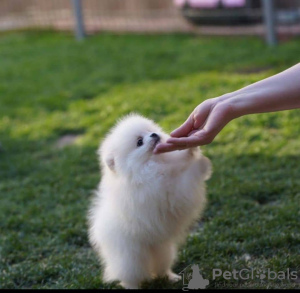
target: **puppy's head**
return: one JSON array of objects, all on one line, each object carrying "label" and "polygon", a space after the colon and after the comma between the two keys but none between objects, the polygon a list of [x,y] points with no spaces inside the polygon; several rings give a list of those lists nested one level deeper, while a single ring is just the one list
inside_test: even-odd
[{"label": "puppy's head", "polygon": [[137,114],[131,114],[126,116],[116,124],[105,139],[100,147],[99,152],[101,159],[102,166],[105,168],[109,168],[112,172],[127,174],[134,172],[139,172],[139,168],[145,164],[148,161],[153,158],[153,150],[158,142],[166,141],[168,136],[161,129],[161,128],[152,121]]}]

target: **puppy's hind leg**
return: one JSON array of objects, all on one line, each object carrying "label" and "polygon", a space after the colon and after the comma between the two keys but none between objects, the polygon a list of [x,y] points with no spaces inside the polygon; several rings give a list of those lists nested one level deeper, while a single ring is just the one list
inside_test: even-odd
[{"label": "puppy's hind leg", "polygon": [[146,248],[138,246],[137,247],[136,243],[130,245],[126,245],[123,250],[113,256],[113,260],[110,264],[108,259],[108,265],[106,268],[106,276],[111,276],[107,279],[112,279],[121,281],[121,286],[128,289],[138,289],[142,281],[148,280],[151,278],[150,267],[150,255]]},{"label": "puppy's hind leg", "polygon": [[126,259],[123,260],[124,270],[122,273],[121,281],[121,285],[125,288],[130,289],[138,289],[142,281],[150,280],[151,279],[151,275],[149,263],[150,261],[148,257],[149,255],[148,256],[142,255],[136,256],[138,255],[128,255],[127,254]]},{"label": "puppy's hind leg", "polygon": [[156,246],[152,248],[152,263],[154,275],[158,277],[159,276],[167,276],[168,278],[171,282],[175,282],[180,281],[181,277],[173,272],[172,272],[171,268],[175,260],[177,251],[176,247],[173,243],[169,242],[167,243],[161,244]]}]

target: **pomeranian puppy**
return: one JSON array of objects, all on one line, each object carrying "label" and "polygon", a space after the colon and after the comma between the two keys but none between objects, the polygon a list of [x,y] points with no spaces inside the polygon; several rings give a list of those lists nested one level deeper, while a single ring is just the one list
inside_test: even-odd
[{"label": "pomeranian puppy", "polygon": [[130,114],[117,123],[104,140],[98,151],[101,161],[102,177],[89,212],[89,241],[99,256],[103,266],[103,279],[107,282],[118,280],[124,288],[138,288],[142,281],[161,276],[166,276],[172,281],[178,281],[181,277],[172,272],[171,268],[175,260],[178,247],[184,240],[192,223],[198,218],[205,205],[205,180],[209,179],[211,172],[210,160],[202,155],[199,148],[171,152],[160,154],[153,154],[154,147],[160,142],[165,142],[169,136],[157,125],[152,121],[136,114]]}]

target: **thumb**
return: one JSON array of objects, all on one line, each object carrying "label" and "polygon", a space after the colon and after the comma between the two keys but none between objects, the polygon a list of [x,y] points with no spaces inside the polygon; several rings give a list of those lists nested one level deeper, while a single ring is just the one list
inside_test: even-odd
[{"label": "thumb", "polygon": [[189,135],[191,131],[196,130],[203,126],[204,125],[213,106],[213,104],[212,99],[210,100],[206,100],[196,107],[189,117],[180,127],[173,131],[170,135],[173,137],[184,137]]},{"label": "thumb", "polygon": [[193,129],[194,122],[192,117],[194,116],[190,115],[188,119],[178,128],[171,132],[170,135],[173,137],[183,137],[188,135]]}]

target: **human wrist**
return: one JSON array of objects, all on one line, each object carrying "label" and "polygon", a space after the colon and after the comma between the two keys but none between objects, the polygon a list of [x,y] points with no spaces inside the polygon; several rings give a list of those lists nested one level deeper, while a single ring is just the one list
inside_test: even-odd
[{"label": "human wrist", "polygon": [[233,93],[228,93],[217,98],[217,102],[216,105],[221,108],[223,109],[223,111],[228,119],[229,120],[231,120],[239,117],[245,115],[246,110],[244,104],[245,98],[245,94],[240,94],[236,92],[231,92]]},{"label": "human wrist", "polygon": [[258,113],[266,112],[272,108],[272,104],[274,101],[273,97],[276,95],[276,89],[272,88],[269,86],[262,86],[258,84],[251,85],[231,93],[229,95],[226,101],[232,105],[233,111],[233,115],[237,118],[241,116]]}]

